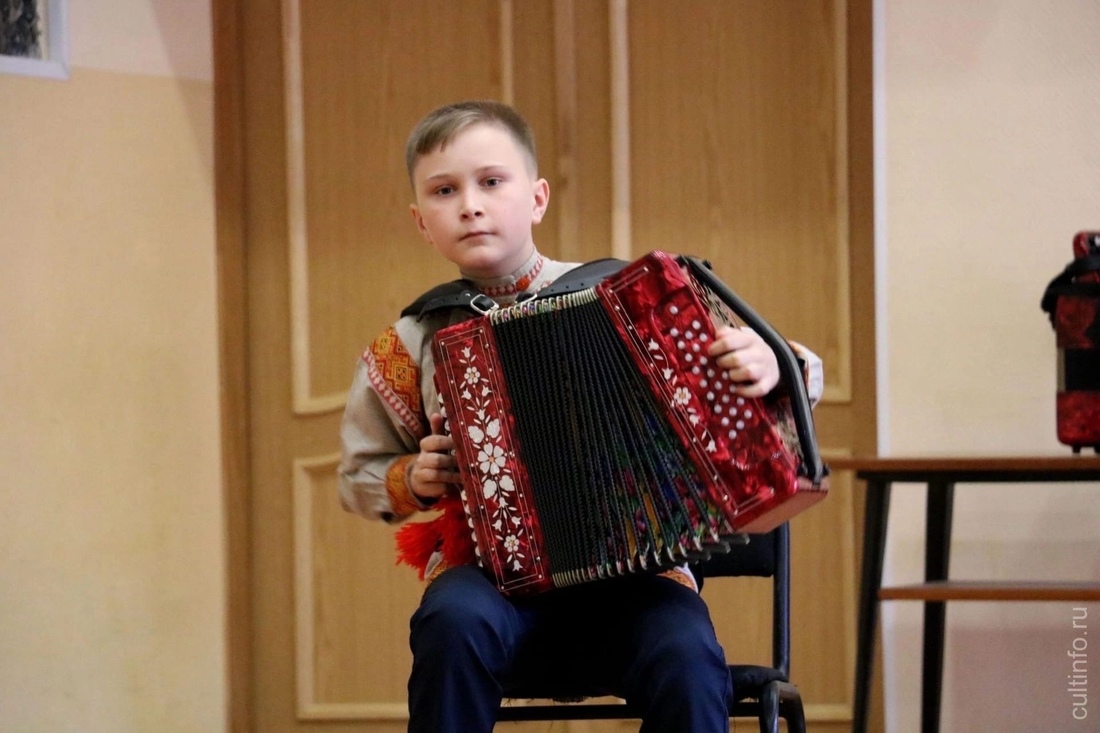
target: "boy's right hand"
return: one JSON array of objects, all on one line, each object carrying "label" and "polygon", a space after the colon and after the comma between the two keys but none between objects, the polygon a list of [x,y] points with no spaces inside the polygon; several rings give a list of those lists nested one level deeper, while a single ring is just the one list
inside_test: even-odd
[{"label": "boy's right hand", "polygon": [[424,437],[419,444],[420,452],[414,460],[408,475],[409,488],[413,495],[424,503],[430,503],[446,494],[451,486],[461,483],[455,459],[451,452],[454,446],[452,438],[443,431],[444,418],[438,412],[429,417],[431,434]]}]

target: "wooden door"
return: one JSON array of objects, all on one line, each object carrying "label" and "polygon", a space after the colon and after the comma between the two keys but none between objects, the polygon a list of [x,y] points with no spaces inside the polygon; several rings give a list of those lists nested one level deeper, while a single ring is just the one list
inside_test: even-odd
[{"label": "wooden door", "polygon": [[[460,0],[215,0],[219,202],[231,591],[230,677],[233,729],[243,731],[396,731],[404,729],[408,621],[422,588],[411,571],[393,565],[392,528],[344,513],[336,500],[337,427],[354,364],[365,345],[422,289],[454,276],[414,232],[402,148],[410,126],[432,107],[461,98],[490,97],[513,102],[535,128],[542,174],[551,182],[550,214],[535,233],[542,252],[557,259],[633,258],[655,248],[699,254],[784,334],[817,350],[826,360],[826,397],[816,414],[825,457],[873,448],[873,404],[870,204],[869,3],[809,0],[761,3],[754,0]],[[854,629],[856,509],[849,484],[838,480],[829,501],[794,521],[794,679],[803,691],[813,731],[849,728]],[[730,660],[768,661],[768,600],[761,584],[724,582],[706,590]],[[572,724],[567,731],[631,731],[635,723]],[[517,730],[550,730],[550,724],[530,724]]]}]

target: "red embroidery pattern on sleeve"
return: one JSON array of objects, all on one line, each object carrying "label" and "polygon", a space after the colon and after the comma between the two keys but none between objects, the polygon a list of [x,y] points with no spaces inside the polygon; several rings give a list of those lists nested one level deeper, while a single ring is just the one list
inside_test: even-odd
[{"label": "red embroidery pattern on sleeve", "polygon": [[419,369],[402,342],[395,329],[391,326],[382,333],[362,356],[368,367],[368,373],[372,386],[381,398],[398,416],[410,434],[418,440],[425,434],[425,428],[422,419],[420,392],[420,378]]},{"label": "red embroidery pattern on sleeve", "polygon": [[388,469],[385,482],[393,513],[398,517],[408,517],[421,509],[408,488],[406,480],[406,474],[409,462],[416,457],[411,454],[398,458]]}]

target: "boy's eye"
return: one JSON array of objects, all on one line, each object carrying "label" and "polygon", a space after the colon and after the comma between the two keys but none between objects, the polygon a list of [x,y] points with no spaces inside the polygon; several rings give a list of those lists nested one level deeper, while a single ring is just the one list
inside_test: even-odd
[{"label": "boy's eye", "polygon": [[444,196],[452,194],[455,190],[453,186],[445,185],[446,186],[441,186],[436,189],[435,193],[439,195],[444,195]]},{"label": "boy's eye", "polygon": [[494,187],[502,183],[503,179],[496,177],[491,177],[485,180],[484,185],[488,187]]}]

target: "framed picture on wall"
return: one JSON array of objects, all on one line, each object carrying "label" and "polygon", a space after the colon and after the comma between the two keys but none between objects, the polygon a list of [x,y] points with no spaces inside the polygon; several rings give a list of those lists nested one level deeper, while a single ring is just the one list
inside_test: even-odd
[{"label": "framed picture on wall", "polygon": [[14,74],[62,79],[69,78],[66,24],[66,0],[0,0],[0,73]]}]

